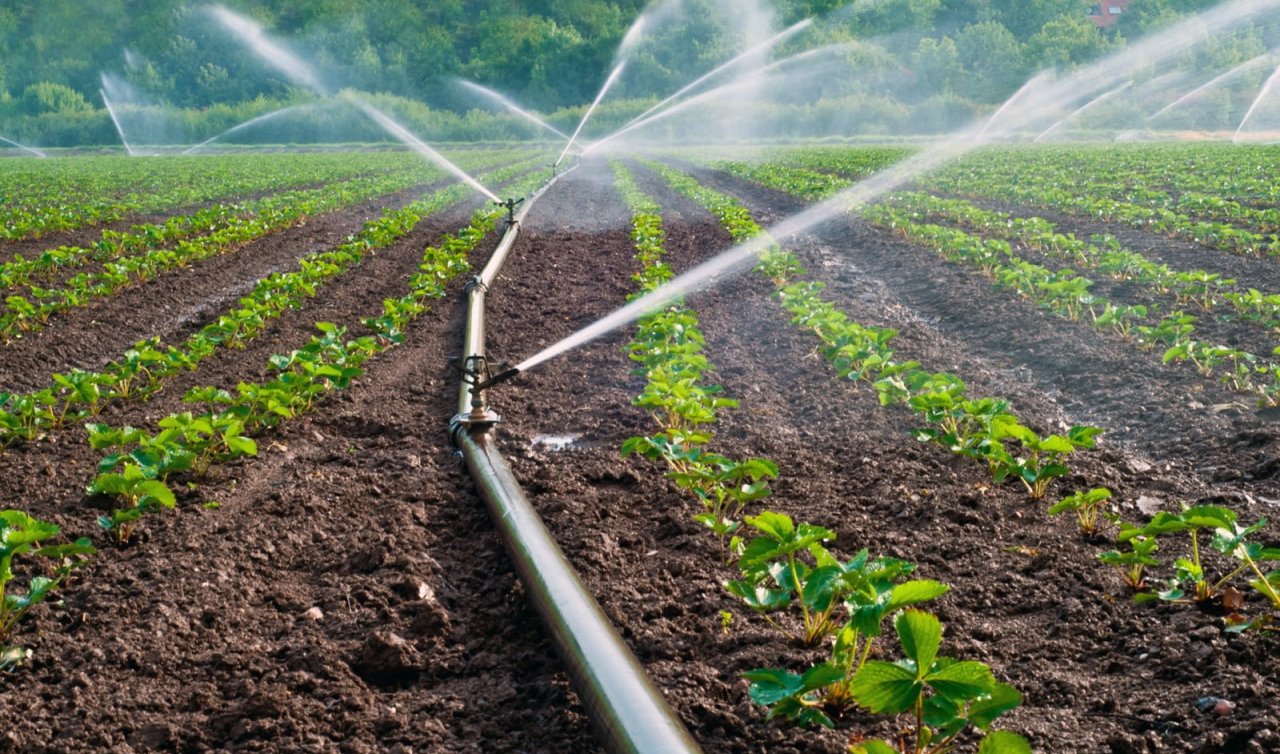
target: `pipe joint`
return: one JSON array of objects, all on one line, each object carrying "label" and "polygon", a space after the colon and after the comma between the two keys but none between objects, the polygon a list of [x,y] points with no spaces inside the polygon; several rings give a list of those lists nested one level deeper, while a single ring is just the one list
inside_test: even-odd
[{"label": "pipe joint", "polygon": [[479,275],[475,275],[464,286],[464,294],[468,295],[477,290],[482,293],[488,293],[488,286]]}]

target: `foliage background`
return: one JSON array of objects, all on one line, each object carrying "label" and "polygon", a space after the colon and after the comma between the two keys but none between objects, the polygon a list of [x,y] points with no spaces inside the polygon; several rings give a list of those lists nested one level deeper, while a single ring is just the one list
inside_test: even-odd
[{"label": "foliage background", "polygon": [[[532,134],[520,121],[480,110],[450,82],[457,75],[497,89],[569,128],[600,85],[622,37],[647,3],[643,0],[230,0],[227,5],[260,21],[272,34],[289,41],[336,86],[383,94],[382,102],[432,138],[523,138]],[[250,55],[194,4],[173,0],[0,0],[0,134],[48,145],[105,144],[118,141],[99,94],[103,71],[128,82],[134,103],[166,118],[164,130],[141,134],[147,142],[191,142],[306,97]],[[897,74],[891,91],[871,91],[851,81],[834,82],[828,102],[808,103],[802,120],[781,103],[761,116],[784,133],[796,123],[850,125],[838,115],[850,112],[863,132],[936,131],[994,107],[1038,69],[1079,65],[1162,23],[1216,4],[1210,0],[1134,0],[1117,24],[1103,32],[1085,17],[1092,1],[1074,0],[764,0],[778,27],[817,15],[819,25],[791,47],[873,38],[885,52],[868,67]],[[741,41],[730,26],[734,5],[730,0],[675,0],[687,6],[683,23],[664,29],[660,43],[642,46],[601,117],[602,127],[635,112],[740,50]],[[280,120],[257,136],[267,139],[311,138],[353,140],[372,136],[353,114],[324,109]],[[1261,35],[1245,32],[1219,44],[1199,66],[1224,67],[1264,51]]]}]

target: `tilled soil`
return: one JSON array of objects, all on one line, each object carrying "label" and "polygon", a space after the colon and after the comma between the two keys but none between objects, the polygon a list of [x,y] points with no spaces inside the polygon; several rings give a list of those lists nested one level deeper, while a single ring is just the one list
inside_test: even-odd
[{"label": "tilled soil", "polygon": [[[150,516],[137,543],[119,549],[97,534],[102,552],[63,593],[64,605],[35,610],[18,638],[36,654],[27,666],[0,678],[0,752],[596,752],[590,727],[445,434],[458,383],[446,359],[461,347],[461,280],[409,330],[407,343],[370,362],[365,376],[312,414],[259,438],[259,458],[217,469],[181,500],[177,513]],[[712,448],[734,457],[768,455],[782,469],[768,506],[837,531],[836,550],[849,557],[862,547],[919,562],[919,574],[953,586],[933,607],[948,628],[944,654],[983,661],[1025,695],[1024,706],[1001,720],[1046,752],[1271,752],[1280,748],[1275,637],[1224,635],[1213,618],[1191,608],[1132,606],[1118,577],[1094,561],[1104,542],[1087,542],[1011,486],[993,488],[981,467],[911,439],[912,414],[879,405],[872,390],[836,379],[810,336],[789,324],[765,280],[748,274],[688,299],[700,316],[716,378],[742,407],[723,412]],[[719,584],[732,576],[718,542],[689,517],[698,510],[647,461],[619,458],[621,441],[652,430],[652,421],[629,401],[642,386],[623,350],[629,327],[537,368],[493,391],[501,444],[532,500],[610,618],[706,752],[838,752],[859,735],[892,735],[895,724],[854,712],[830,730],[797,730],[750,704],[741,672],[764,665],[802,670],[823,654],[796,646],[732,603]],[[1083,454],[1055,490],[1109,485],[1129,518],[1137,501],[1227,501],[1246,519],[1272,511],[1280,446],[1268,418],[1241,406],[1216,413],[1205,407],[1231,401],[1184,369],[1160,369],[1082,326],[1078,330],[992,289],[985,280],[885,234],[843,218],[789,244],[852,319],[899,328],[898,354],[962,375],[976,393],[1010,397],[1024,422],[1046,431],[1087,420],[1110,430],[1100,449]],[[603,163],[586,163],[538,201],[489,300],[491,355],[516,362],[620,306],[633,288],[629,219]],[[226,384],[261,371],[268,350],[293,347],[320,318],[358,328],[426,244],[464,216],[434,218],[351,278],[279,322],[249,353],[220,355],[192,375],[193,384]],[[0,454],[0,497],[79,534],[93,534],[93,503],[80,495],[97,458],[72,431]],[[640,184],[662,204],[671,265],[681,270],[731,245],[714,220],[640,168]],[[741,195],[762,221],[794,210],[785,198],[720,175],[702,174],[715,187]],[[139,423],[175,405],[184,382],[143,407],[121,407],[113,420]],[[1211,695],[1235,704],[1226,716],[1201,712],[1195,703]],[[548,435],[575,435],[565,450]]]}]

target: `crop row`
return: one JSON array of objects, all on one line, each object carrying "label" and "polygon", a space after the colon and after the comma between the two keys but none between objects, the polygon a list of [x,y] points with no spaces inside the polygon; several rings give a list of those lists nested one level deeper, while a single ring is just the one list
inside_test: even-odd
[{"label": "crop row", "polygon": [[1099,236],[1087,241],[1057,231],[1053,224],[1038,217],[1020,218],[1004,212],[986,210],[961,200],[946,199],[920,193],[897,193],[890,200],[895,206],[958,224],[1012,241],[1085,268],[1094,269],[1115,279],[1140,283],[1154,294],[1171,295],[1179,305],[1194,305],[1208,312],[1224,303],[1234,310],[1234,316],[1241,320],[1258,323],[1268,330],[1280,331],[1280,294],[1240,287],[1235,280],[1205,269],[1176,270],[1163,263],[1152,262],[1142,255],[1125,249],[1112,236]]},{"label": "crop row", "polygon": [[[782,668],[759,668],[745,673],[752,700],[768,708],[768,718],[785,718],[802,725],[833,725],[832,716],[859,706],[874,714],[896,716],[928,706],[936,711],[926,719],[916,713],[912,742],[864,741],[850,750],[867,754],[948,750],[971,725],[985,733],[977,751],[987,754],[1023,754],[1031,750],[1025,738],[1006,731],[988,731],[996,717],[1020,705],[1020,693],[996,679],[987,665],[938,657],[942,628],[936,616],[912,608],[948,592],[948,586],[934,581],[904,579],[916,566],[895,558],[869,558],[867,550],[844,562],[825,546],[836,537],[832,530],[794,521],[785,514],[767,510],[744,518],[754,536],[749,540],[734,535],[727,553],[740,577],[724,582],[729,596],[792,639],[814,648],[830,643],[829,659],[798,675]],[[637,454],[665,462],[674,485],[695,497],[704,511],[695,516],[721,538],[741,529],[736,517],[749,504],[769,496],[767,479],[777,476],[777,466],[761,457],[738,462],[704,451],[719,409],[737,404],[719,397],[720,387],[701,384],[708,368],[696,315],[679,302],[642,319],[627,350],[649,380],[635,403],[649,410],[660,429],[656,436],[630,438],[623,446],[623,455]],[[658,205],[638,189],[628,169],[615,162],[615,183],[632,212],[632,237],[642,269],[634,276],[641,296],[671,278],[671,271],[661,260],[664,239]],[[890,618],[910,667],[870,658],[876,641]]]},{"label": "crop row", "polygon": [[[504,213],[499,208],[487,206],[475,212],[466,228],[425,250],[419,270],[408,278],[406,295],[383,302],[382,313],[361,320],[372,334],[347,339],[347,329],[331,323],[317,323],[320,333],[295,352],[270,357],[268,370],[274,377],[260,383],[240,383],[234,392],[215,387],[193,388],[184,398],[184,403],[207,410],[178,412],[159,421],[157,433],[126,427],[118,429],[99,424],[88,425],[90,444],[106,453],[87,492],[112,497],[118,506],[98,522],[122,541],[130,539],[144,514],[177,505],[173,476],[180,475],[192,489],[214,465],[257,454],[257,442],[251,437],[315,407],[327,392],[348,387],[361,373],[364,362],[401,342],[405,327],[429,309],[428,299],[443,297],[447,285],[470,268],[466,257]],[[59,534],[57,528],[16,511],[0,511],[0,591],[5,608],[22,607],[22,613],[47,596],[71,569],[81,565],[94,548],[86,537],[68,545],[34,546]],[[40,575],[29,578],[25,595],[12,586],[11,552],[31,557],[35,570],[52,568],[60,577],[54,582]],[[0,634],[0,667],[10,668],[30,657],[27,649],[5,645],[22,615],[17,614],[6,632]],[[528,190],[547,179],[546,170],[521,181],[513,190]]]},{"label": "crop row", "polygon": [[[927,601],[941,595],[947,587],[932,581],[900,581],[915,568],[911,563],[888,558],[871,560],[865,550],[844,564],[824,548],[835,533],[809,524],[794,524],[789,517],[769,512],[745,520],[760,535],[738,553],[742,578],[729,582],[729,590],[781,631],[803,643],[833,630],[835,638],[828,661],[799,674],[783,669],[761,669],[747,674],[755,701],[770,707],[770,717],[784,717],[804,723],[829,723],[828,712],[845,710],[851,702],[873,711],[915,711],[916,729],[906,728],[896,748],[888,742],[855,745],[851,751],[875,754],[928,751],[936,744],[949,751],[955,742],[946,735],[964,727],[962,710],[969,710],[968,722],[989,724],[988,704],[997,715],[1019,704],[1018,692],[997,682],[966,702],[932,688],[918,663],[888,667],[869,660],[881,631],[879,621],[914,600]],[[1266,548],[1251,540],[1266,522],[1243,526],[1228,508],[1187,508],[1180,514],[1160,514],[1145,526],[1131,526],[1103,508],[1111,492],[1099,489],[1070,494],[1048,509],[1050,515],[1074,511],[1088,537],[1097,535],[1100,517],[1117,528],[1121,549],[1098,553],[1098,560],[1125,573],[1137,600],[1194,603],[1203,609],[1223,611],[1231,631],[1275,630],[1280,612],[1280,567],[1265,573],[1264,564],[1280,561],[1280,548]],[[1190,531],[1195,526],[1211,532],[1213,549],[1231,560],[1211,581],[1193,530],[1188,555],[1176,558],[1173,576],[1162,590],[1142,582],[1142,569],[1155,566],[1156,536]],[[670,169],[656,166],[673,186],[718,216],[739,242],[753,237],[751,221],[741,206]],[[910,608],[897,613],[893,621],[907,660],[917,660],[911,651],[918,633],[935,629],[922,612]],[[773,247],[763,255],[759,271],[777,276],[779,268],[792,277],[798,273],[798,261]],[[1231,583],[1240,576],[1268,605],[1258,610],[1247,609],[1245,595]],[[1021,739],[1003,736],[991,740],[991,751],[1024,751]],[[774,618],[780,610],[798,607],[800,625],[794,630]],[[819,309],[820,305],[800,308],[799,317]],[[1091,445],[1093,428],[1078,437]],[[930,704],[943,707],[931,712]]]},{"label": "crop row", "polygon": [[[1232,510],[1216,506],[1184,506],[1180,514],[1162,512],[1144,526],[1126,523],[1115,514],[1103,511],[1111,492],[1100,488],[1068,495],[1047,510],[1050,515],[1074,512],[1082,535],[1094,537],[1107,525],[1116,528],[1119,548],[1097,554],[1101,563],[1117,568],[1139,602],[1161,601],[1190,604],[1222,612],[1231,631],[1238,632],[1251,629],[1274,631],[1280,628],[1280,567],[1264,573],[1262,564],[1280,562],[1280,548],[1266,547],[1251,539],[1265,528],[1265,518],[1251,525],[1240,524]],[[1190,534],[1184,556],[1175,558],[1173,574],[1160,589],[1145,581],[1145,569],[1159,565],[1155,555],[1161,538],[1185,533]],[[982,260],[986,265],[1011,250],[1007,241],[961,239],[957,230],[942,228],[932,232],[956,242],[950,248],[952,254]],[[720,201],[717,209],[715,193],[704,190],[710,211],[742,229],[734,238],[747,237],[748,226],[731,202]],[[1197,531],[1209,533],[1211,548],[1227,559],[1217,579],[1209,579]],[[1263,597],[1268,606],[1250,616],[1247,612],[1244,594],[1232,584],[1240,576],[1247,577],[1246,585]],[[870,214],[902,212],[900,208],[885,204],[867,209]],[[1073,296],[1069,289],[1058,301],[1057,307],[1069,310]],[[1149,331],[1147,337],[1162,337],[1164,323]],[[1024,262],[1016,268],[1025,274],[1034,267]],[[1275,390],[1265,393],[1268,400],[1275,401]],[[1166,354],[1167,361],[1177,353],[1172,348]],[[685,178],[691,192],[696,184]],[[766,255],[760,269],[770,264]]]},{"label": "crop row", "polygon": [[[301,197],[316,196],[317,191],[287,191],[251,201],[216,205],[198,210],[190,214],[170,217],[161,222],[134,225],[126,231],[103,230],[99,241],[89,246],[62,246],[44,251],[30,258],[16,253],[11,260],[0,264],[0,289],[45,282],[57,271],[76,268],[92,262],[107,262],[127,256],[165,247],[185,239],[210,233],[234,222],[289,206]],[[422,183],[443,176],[442,171],[411,163],[382,173],[379,178],[388,182],[412,179]],[[469,161],[463,163],[467,169],[475,169],[510,160],[516,155],[508,152],[487,152],[476,155]],[[323,174],[316,174],[317,181],[326,183],[326,191],[336,186],[349,185],[350,181],[323,180]]]},{"label": "crop row", "polygon": [[50,231],[78,228],[90,224],[112,222],[132,214],[159,212],[225,197],[290,188],[394,170],[404,164],[403,154],[338,154],[248,155],[206,157],[171,157],[162,161],[100,156],[27,160],[0,175],[0,239],[38,237]]},{"label": "crop row", "polygon": [[154,278],[164,272],[183,267],[200,260],[234,251],[259,238],[298,224],[310,217],[401,190],[421,182],[420,171],[411,169],[387,176],[354,180],[347,184],[293,193],[281,202],[269,204],[250,216],[233,218],[224,226],[206,235],[180,241],[171,249],[160,248],[106,263],[100,271],[81,273],[67,280],[64,286],[55,290],[30,286],[30,297],[12,294],[6,298],[6,312],[0,316],[0,340],[10,340],[19,333],[39,329],[55,313],[86,306],[93,301]]},{"label": "crop row", "polygon": [[[1069,472],[1063,459],[1075,450],[1092,447],[1101,430],[1094,427],[1073,427],[1064,435],[1041,436],[1021,423],[1004,398],[969,398],[964,381],[954,374],[924,370],[918,362],[898,360],[890,346],[897,332],[890,328],[869,327],[854,321],[821,295],[823,283],[801,279],[808,273],[794,255],[772,244],[762,255],[758,270],[774,283],[780,303],[792,316],[792,321],[815,334],[823,344],[823,352],[841,378],[869,383],[877,392],[882,405],[902,404],[912,409],[932,426],[916,431],[919,440],[934,442],[952,452],[984,462],[996,483],[1018,478],[1033,498],[1042,498],[1052,480]],[[649,163],[677,190],[707,209],[720,220],[736,242],[746,242],[764,233],[744,206],[732,198],[705,187],[678,170],[656,163]]]},{"label": "crop row", "polygon": [[[624,457],[633,454],[665,463],[676,486],[693,495],[705,510],[694,518],[715,533],[723,542],[740,528],[740,518],[747,503],[769,496],[768,480],[777,476],[777,466],[767,459],[755,458],[738,461],[707,450],[719,410],[737,407],[738,401],[725,397],[720,386],[706,384],[704,377],[715,369],[703,353],[704,341],[697,313],[680,302],[645,316],[639,321],[634,339],[627,345],[630,358],[638,363],[647,384],[633,403],[649,412],[658,428],[656,434],[630,438],[621,446]],[[632,237],[642,269],[633,276],[641,295],[659,287],[673,276],[670,267],[663,262],[665,236],[657,204],[637,187],[629,170],[618,161],[613,164],[616,187],[632,213]]]},{"label": "crop row", "polygon": [[[1280,368],[1260,356],[1235,347],[1210,343],[1196,338],[1195,317],[1178,310],[1148,324],[1149,307],[1113,303],[1090,291],[1094,282],[1067,268],[1055,271],[1017,257],[1008,239],[1070,258],[1075,262],[1118,276],[1155,281],[1202,307],[1211,307],[1219,297],[1257,316],[1264,316],[1270,297],[1259,291],[1222,291],[1229,282],[1208,271],[1175,272],[1115,246],[1105,251],[1071,236],[1056,233],[1052,225],[1038,218],[1021,220],[963,203],[910,193],[893,196],[889,202],[862,209],[862,216],[870,222],[896,230],[914,242],[931,247],[949,261],[972,265],[994,280],[998,286],[1012,290],[1072,322],[1087,318],[1096,329],[1112,332],[1145,348],[1163,347],[1164,362],[1189,362],[1205,377],[1216,377],[1231,389],[1253,395],[1268,406],[1280,403]],[[809,172],[780,167],[716,163],[719,168],[809,200],[828,197],[840,190],[824,177],[813,181]],[[954,228],[918,222],[931,214],[942,214],[950,221],[976,226],[998,238],[980,238]]]},{"label": "crop row", "polygon": [[[113,401],[144,398],[160,389],[170,376],[193,369],[219,348],[241,348],[265,329],[271,321],[315,295],[322,286],[360,264],[368,254],[389,246],[412,231],[420,220],[466,198],[471,191],[464,185],[455,183],[403,208],[384,211],[382,218],[366,222],[360,233],[336,248],[302,257],[295,271],[274,273],[258,281],[250,292],[229,309],[177,346],[166,346],[156,337],[142,340],[99,371],[75,369],[53,376],[51,386],[25,394],[0,394],[0,447],[22,440],[33,440],[72,421],[96,415]],[[487,182],[502,183],[530,170],[540,158],[533,158],[481,176]]]}]

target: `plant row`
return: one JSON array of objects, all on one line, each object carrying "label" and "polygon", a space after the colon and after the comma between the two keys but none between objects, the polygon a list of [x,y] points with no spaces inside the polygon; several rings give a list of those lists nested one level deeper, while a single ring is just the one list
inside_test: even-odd
[{"label": "plant row", "polygon": [[6,312],[0,316],[0,340],[10,340],[19,333],[39,329],[53,314],[80,307],[156,277],[164,272],[184,267],[200,260],[234,251],[261,237],[299,224],[311,217],[407,188],[420,182],[421,171],[414,169],[376,178],[356,179],[349,183],[296,193],[285,202],[266,206],[250,216],[232,218],[226,225],[204,236],[179,241],[172,249],[160,248],[106,263],[100,271],[81,273],[67,280],[64,286],[56,289],[30,288],[31,298],[13,294],[6,298]]},{"label": "plant row", "polygon": [[[118,506],[97,522],[122,542],[134,537],[137,524],[147,512],[176,507],[175,480],[180,475],[192,486],[215,464],[255,455],[258,447],[252,436],[313,408],[329,391],[345,388],[361,374],[364,362],[401,342],[404,327],[429,309],[428,299],[444,296],[446,285],[470,268],[466,257],[504,213],[497,207],[478,209],[465,229],[426,249],[418,272],[408,278],[409,290],[403,297],[383,301],[382,313],[361,321],[373,334],[347,339],[346,329],[331,323],[317,323],[319,334],[298,350],[269,359],[270,379],[260,383],[240,383],[234,392],[214,387],[195,388],[183,400],[197,410],[175,413],[159,421],[156,434],[129,427],[113,428],[100,424],[86,424],[91,445],[106,452],[86,492],[113,498]],[[30,651],[7,645],[20,618],[33,606],[47,597],[72,569],[81,566],[94,549],[86,537],[67,545],[37,545],[58,535],[58,528],[13,510],[0,513],[0,584],[9,631],[0,636],[0,669],[9,669],[28,659]],[[50,563],[54,577],[30,576],[25,594],[13,589],[11,560],[19,554]],[[517,187],[526,190],[547,179],[545,170]]]},{"label": "plant row", "polygon": [[[823,283],[801,279],[808,274],[795,256],[771,243],[762,255],[757,270],[774,284],[779,302],[792,316],[792,322],[815,334],[823,344],[823,353],[841,378],[872,385],[882,405],[906,405],[930,425],[916,431],[916,437],[985,464],[995,483],[1018,479],[1032,498],[1042,498],[1053,480],[1070,472],[1064,461],[1072,452],[1093,447],[1101,429],[1085,426],[1071,427],[1066,434],[1042,436],[1024,425],[1012,411],[1008,399],[969,397],[966,384],[956,375],[922,369],[918,361],[899,360],[890,346],[897,330],[867,326],[852,320],[822,296]],[[673,188],[713,213],[739,244],[765,233],[746,208],[733,198],[707,188],[685,174],[659,163],[649,163]]]},{"label": "plant row", "polygon": [[[639,319],[634,339],[627,346],[629,357],[640,365],[636,372],[645,378],[645,388],[632,403],[648,411],[658,428],[654,434],[629,438],[622,446],[623,457],[633,454],[665,463],[669,469],[668,479],[699,502],[704,510],[694,517],[718,536],[723,544],[740,527],[742,511],[749,502],[765,499],[770,493],[767,480],[777,476],[777,465],[765,458],[735,460],[707,449],[720,409],[737,407],[738,402],[723,395],[723,387],[706,383],[706,375],[715,369],[703,353],[704,341],[697,313],[682,303],[675,303]],[[612,163],[616,187],[632,213],[632,239],[642,268],[632,278],[639,286],[636,297],[656,289],[673,277],[670,267],[663,262],[665,237],[657,204],[637,187],[631,173],[621,162]]]},{"label": "plant row", "polygon": [[155,160],[97,156],[27,160],[0,175],[0,240],[40,236],[50,231],[72,229],[91,224],[112,222],[134,214],[162,212],[213,200],[341,180],[400,169],[405,163],[403,155],[374,153],[346,154],[289,154],[177,157]]},{"label": "plant row", "polygon": [[[25,394],[0,394],[0,447],[22,440],[33,440],[74,421],[97,415],[112,402],[146,397],[163,387],[164,382],[175,374],[196,369],[197,365],[220,348],[242,348],[284,312],[301,306],[306,299],[313,297],[322,286],[360,264],[370,254],[404,237],[424,218],[466,198],[471,190],[463,184],[456,184],[402,208],[384,211],[382,218],[366,222],[360,233],[336,248],[304,256],[293,271],[273,273],[257,282],[252,290],[231,308],[175,347],[162,344],[157,336],[141,341],[98,371],[75,369],[53,376],[51,386]],[[481,176],[486,182],[501,183],[531,169],[537,158]]]},{"label": "plant row", "polygon": [[946,199],[920,193],[897,193],[891,199],[893,205],[937,219],[951,222],[1011,241],[1018,242],[1043,253],[1063,259],[1083,268],[1093,269],[1116,280],[1140,283],[1156,294],[1172,296],[1178,305],[1195,306],[1210,312],[1224,303],[1231,308],[1236,319],[1260,324],[1269,330],[1280,331],[1280,294],[1239,287],[1234,279],[1204,269],[1176,270],[1163,263],[1152,262],[1143,255],[1124,249],[1113,236],[1096,236],[1087,241],[1057,231],[1052,222],[1036,217],[1015,217],[1008,213],[982,209],[962,200]]},{"label": "plant row", "polygon": [[[1012,687],[997,681],[987,665],[938,657],[943,627],[935,616],[912,608],[948,591],[938,582],[904,579],[916,566],[894,558],[870,559],[866,550],[844,563],[824,547],[836,534],[774,511],[744,517],[755,536],[748,541],[735,535],[728,550],[740,575],[724,584],[730,596],[788,636],[812,648],[830,644],[828,658],[799,675],[780,668],[761,668],[745,673],[753,701],[768,708],[768,717],[828,726],[857,707],[882,715],[914,714],[913,732],[895,743],[865,740],[851,747],[850,752],[918,754],[949,750],[970,726],[986,733],[977,751],[986,754],[1023,754],[1032,750],[1024,738],[1006,731],[989,731],[996,717],[1019,705],[1022,697]],[[720,396],[721,388],[702,384],[708,365],[695,313],[678,303],[642,318],[628,351],[648,380],[635,404],[648,409],[659,427],[657,435],[627,439],[621,452],[666,462],[669,479],[700,502],[703,512],[695,516],[723,541],[741,528],[737,519],[747,504],[769,497],[768,480],[777,476],[777,465],[761,457],[739,462],[705,451],[719,409],[738,405]],[[614,162],[615,183],[632,212],[632,237],[642,269],[634,276],[640,296],[667,281],[673,273],[662,261],[664,239],[658,205],[638,189],[629,170]],[[871,659],[874,643],[890,618],[899,636],[904,660],[897,663]]]},{"label": "plant row", "polygon": [[[503,214],[500,207],[488,206],[476,211],[468,225],[457,234],[444,237],[439,245],[426,248],[419,270],[408,279],[408,294],[382,302],[381,313],[360,320],[370,334],[346,340],[347,329],[332,323],[317,323],[320,334],[292,353],[270,357],[268,370],[272,377],[261,383],[240,383],[234,392],[216,387],[194,388],[182,400],[198,409],[170,415],[158,423],[160,431],[153,434],[139,429],[88,425],[93,448],[107,452],[89,489],[90,493],[114,497],[119,507],[99,522],[124,540],[131,538],[134,524],[143,514],[177,503],[169,478],[175,474],[190,474],[196,482],[214,465],[257,453],[251,437],[312,409],[327,392],[346,388],[360,373],[364,361],[402,342],[404,328],[429,309],[429,299],[443,297],[447,284],[470,268],[467,257]],[[516,188],[526,190],[546,180],[547,172],[540,171]]]},{"label": "plant row", "polygon": [[[1266,405],[1280,404],[1280,368],[1244,349],[1207,342],[1196,337],[1195,317],[1177,310],[1147,324],[1150,311],[1148,306],[1117,304],[1091,292],[1093,282],[1068,268],[1054,271],[1016,256],[1008,239],[1025,243],[1030,247],[1067,258],[1122,278],[1149,280],[1202,307],[1211,307],[1220,299],[1264,317],[1268,296],[1254,289],[1246,292],[1222,290],[1235,282],[1202,270],[1180,273],[1152,263],[1111,243],[1106,251],[1068,235],[1058,234],[1051,224],[1037,218],[1019,220],[1000,213],[989,212],[965,203],[909,193],[861,210],[862,216],[872,223],[897,230],[911,241],[936,249],[946,260],[976,266],[1000,286],[1014,291],[1066,319],[1078,321],[1086,318],[1096,329],[1113,332],[1148,349],[1163,347],[1163,362],[1189,362],[1205,377],[1215,377],[1232,390],[1253,395]],[[807,199],[824,198],[841,189],[824,180],[812,181],[807,173],[777,166],[768,166],[743,172],[740,176]],[[953,228],[917,222],[930,215],[941,215],[950,221],[974,226],[999,237],[984,239]],[[718,167],[739,174],[734,163],[717,163]]]},{"label": "plant row", "polygon": [[1090,292],[1092,281],[1066,268],[1056,271],[1026,261],[1014,254],[1010,243],[1000,239],[984,239],[954,228],[916,222],[912,212],[882,203],[867,209],[863,214],[870,222],[895,230],[912,242],[932,248],[948,261],[974,266],[993,279],[997,286],[1011,290],[1059,316],[1072,321],[1088,320],[1095,329],[1112,332],[1134,341],[1142,348],[1164,347],[1163,362],[1189,362],[1205,377],[1215,377],[1230,389],[1255,396],[1265,405],[1277,405],[1280,401],[1280,368],[1243,349],[1206,342],[1195,338],[1195,317],[1180,311],[1172,312],[1152,324],[1143,324],[1148,314],[1146,307],[1118,305]]},{"label": "plant row", "polygon": [[[225,227],[231,222],[292,205],[300,199],[310,198],[332,189],[334,181],[325,179],[326,189],[282,192],[252,201],[214,205],[189,214],[170,217],[161,222],[134,225],[126,231],[103,230],[99,241],[89,246],[62,246],[44,251],[30,258],[16,253],[11,261],[0,264],[0,288],[48,282],[57,271],[74,268],[93,262],[107,262],[127,256],[165,247],[194,236],[204,235]],[[442,171],[411,163],[381,174],[380,178],[423,182],[444,176]],[[511,160],[510,153],[481,153],[463,165],[468,169],[476,169]]]}]

